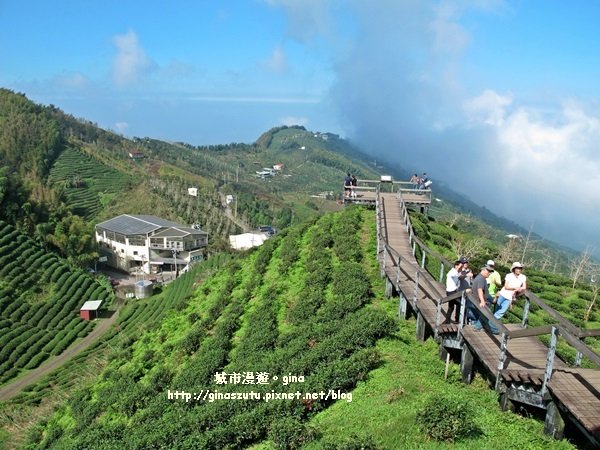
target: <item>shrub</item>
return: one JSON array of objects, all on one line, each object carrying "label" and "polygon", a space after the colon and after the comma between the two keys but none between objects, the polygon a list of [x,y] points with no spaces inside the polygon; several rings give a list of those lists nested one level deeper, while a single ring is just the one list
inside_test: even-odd
[{"label": "shrub", "polygon": [[285,417],[272,422],[267,436],[272,440],[276,449],[290,450],[299,448],[318,438],[318,431],[312,427],[305,425],[297,419],[289,417]]},{"label": "shrub", "polygon": [[336,438],[335,440],[331,438],[326,439],[320,443],[323,449],[324,450],[378,450],[379,448],[371,435],[362,436],[352,433],[341,441]]},{"label": "shrub", "polygon": [[480,431],[473,420],[474,414],[469,404],[462,399],[446,395],[439,394],[435,394],[428,399],[422,410],[417,413],[417,421],[428,438],[442,442],[453,442],[471,436],[477,435]]}]

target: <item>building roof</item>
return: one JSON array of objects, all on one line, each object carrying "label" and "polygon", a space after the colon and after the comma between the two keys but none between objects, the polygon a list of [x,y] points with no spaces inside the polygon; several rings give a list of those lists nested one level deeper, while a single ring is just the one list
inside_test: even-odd
[{"label": "building roof", "polygon": [[94,311],[98,310],[102,302],[102,300],[95,300],[93,301],[86,301],[80,309],[81,310],[87,310]]},{"label": "building roof", "polygon": [[179,227],[171,227],[168,229],[163,230],[154,234],[153,237],[181,237],[189,235],[200,234],[208,234],[201,230],[186,227],[182,227],[178,226]]},{"label": "building roof", "polygon": [[166,220],[156,216],[148,215],[132,215],[124,214],[100,223],[95,226],[98,227],[125,235],[132,235],[147,234],[158,229],[165,227],[186,228],[177,223]]}]

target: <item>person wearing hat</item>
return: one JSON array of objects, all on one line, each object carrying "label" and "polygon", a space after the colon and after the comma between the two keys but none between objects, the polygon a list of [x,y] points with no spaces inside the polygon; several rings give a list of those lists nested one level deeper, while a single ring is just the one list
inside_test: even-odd
[{"label": "person wearing hat", "polygon": [[523,265],[519,262],[514,262],[511,267],[511,273],[506,275],[504,286],[499,293],[494,316],[499,320],[503,317],[516,297],[527,289],[526,275],[522,274]]},{"label": "person wearing hat", "polygon": [[466,257],[462,257],[458,260],[461,264],[461,266],[458,270],[459,274],[459,291],[470,289],[473,277],[473,273],[469,267],[469,261]]},{"label": "person wearing hat", "polygon": [[499,272],[495,270],[495,262],[492,260],[488,260],[486,265],[492,268],[494,268],[494,272],[490,274],[486,281],[487,281],[489,293],[492,298],[492,303],[496,303],[497,296],[498,290],[502,285],[502,280]]},{"label": "person wearing hat", "polygon": [[[490,303],[491,298],[489,294],[487,281],[486,280],[494,271],[493,267],[487,265],[481,268],[481,272],[474,278],[472,285],[472,292],[474,293],[479,305],[479,309],[485,309]],[[477,312],[477,317],[473,324],[473,329],[478,332],[482,330],[483,326],[482,322],[488,322],[487,319]],[[496,335],[500,333],[492,323],[488,323],[488,326],[492,334]]]}]

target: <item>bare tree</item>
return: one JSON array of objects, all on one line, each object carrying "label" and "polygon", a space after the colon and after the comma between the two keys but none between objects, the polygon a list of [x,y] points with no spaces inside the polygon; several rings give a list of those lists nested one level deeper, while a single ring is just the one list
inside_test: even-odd
[{"label": "bare tree", "polygon": [[509,238],[505,245],[500,248],[497,260],[501,265],[506,266],[510,265],[509,263],[516,260],[519,243],[517,238]]},{"label": "bare tree", "polygon": [[484,239],[478,237],[472,238],[466,238],[462,235],[459,235],[451,241],[451,247],[455,254],[459,257],[463,256],[470,259],[477,255],[482,253],[484,248]]},{"label": "bare tree", "polygon": [[572,287],[575,288],[577,282],[584,276],[591,273],[593,265],[591,259],[592,252],[592,248],[588,246],[578,257],[571,260],[570,265],[571,273],[570,275],[573,280],[573,284]]},{"label": "bare tree", "polygon": [[[554,258],[550,251],[545,248],[541,248],[539,249],[541,261],[540,259],[540,265],[539,269],[542,271],[549,271],[554,262]],[[556,265],[554,265],[554,270],[555,272]]]},{"label": "bare tree", "polygon": [[585,322],[589,322],[588,321],[593,310],[597,300],[600,293],[600,284],[596,284],[592,286],[592,298],[590,301],[586,301],[586,307],[583,319],[584,321]]},{"label": "bare tree", "polygon": [[527,250],[529,246],[533,227],[533,222],[530,227],[526,238],[523,246],[523,250],[522,254],[521,259],[520,259],[523,264],[525,264],[526,254],[527,256]]},{"label": "bare tree", "polygon": [[451,217],[449,219],[447,223],[449,227],[454,227],[460,219],[461,217],[461,215],[457,213],[453,213]]}]

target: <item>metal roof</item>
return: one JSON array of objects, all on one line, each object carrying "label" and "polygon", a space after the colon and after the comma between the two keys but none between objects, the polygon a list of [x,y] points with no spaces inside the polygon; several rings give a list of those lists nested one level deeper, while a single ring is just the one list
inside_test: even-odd
[{"label": "metal roof", "polygon": [[86,301],[79,310],[89,310],[94,311],[98,310],[102,302],[102,300],[97,300],[93,301]]},{"label": "metal roof", "polygon": [[189,235],[203,235],[207,234],[205,231],[199,230],[191,228],[183,227],[177,226],[179,227],[171,227],[168,229],[163,230],[154,234],[153,237],[181,237]]},{"label": "metal roof", "polygon": [[151,232],[164,227],[170,227],[183,228],[180,224],[166,220],[156,216],[148,215],[132,215],[124,214],[100,223],[95,226],[125,235],[138,235],[143,234],[145,235]]}]

